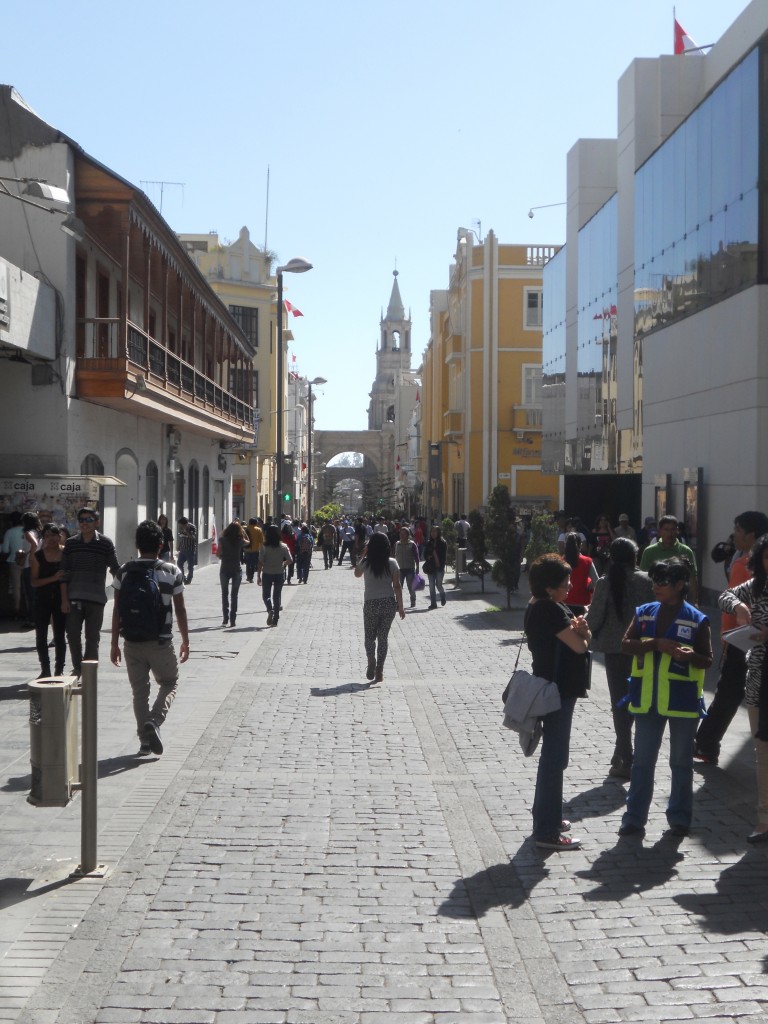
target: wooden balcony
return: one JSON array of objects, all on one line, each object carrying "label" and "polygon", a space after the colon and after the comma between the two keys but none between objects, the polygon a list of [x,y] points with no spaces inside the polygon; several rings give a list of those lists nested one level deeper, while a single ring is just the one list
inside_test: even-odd
[{"label": "wooden balcony", "polygon": [[76,366],[77,397],[88,402],[164,422],[183,423],[192,430],[212,436],[235,440],[252,440],[254,429],[254,407],[250,399],[232,393],[185,361],[133,324],[128,323],[128,342],[124,349],[118,342],[121,321],[111,318],[91,318],[78,321],[80,343]]}]

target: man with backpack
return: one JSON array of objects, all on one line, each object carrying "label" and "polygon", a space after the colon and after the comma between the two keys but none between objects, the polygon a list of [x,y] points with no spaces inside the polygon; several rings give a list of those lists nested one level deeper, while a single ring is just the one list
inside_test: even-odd
[{"label": "man with backpack", "polygon": [[334,560],[334,548],[337,536],[335,527],[329,519],[322,526],[320,532],[320,540],[323,552],[324,560],[324,568],[328,569],[332,568]]},{"label": "man with backpack", "polygon": [[[112,622],[111,661],[116,667],[121,664],[120,635],[124,639],[123,652],[133,695],[133,706],[140,746],[139,756],[163,753],[160,731],[176,694],[179,670],[178,665],[187,661],[189,656],[189,640],[182,572],[173,563],[161,561],[158,556],[163,540],[162,529],[153,521],[143,521],[137,528],[135,541],[140,557],[121,565],[113,580],[115,595]],[[172,627],[174,609],[182,639],[178,659],[173,646]],[[150,712],[150,671],[160,688]]]}]

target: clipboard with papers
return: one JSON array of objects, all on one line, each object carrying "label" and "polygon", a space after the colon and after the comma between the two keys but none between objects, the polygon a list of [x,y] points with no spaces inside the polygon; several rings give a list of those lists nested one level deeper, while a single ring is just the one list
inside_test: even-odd
[{"label": "clipboard with papers", "polygon": [[747,653],[757,644],[761,642],[760,635],[757,627],[751,624],[724,631],[721,635],[721,640],[726,641],[730,644]]}]

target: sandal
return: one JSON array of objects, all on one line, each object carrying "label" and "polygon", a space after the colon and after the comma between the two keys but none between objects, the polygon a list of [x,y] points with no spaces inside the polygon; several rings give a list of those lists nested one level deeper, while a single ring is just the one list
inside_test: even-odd
[{"label": "sandal", "polygon": [[571,829],[572,824],[570,820],[566,819],[563,819],[560,824],[559,831],[561,834],[569,832]]},{"label": "sandal", "polygon": [[563,835],[558,835],[553,837],[539,838],[535,839],[535,844],[538,848],[562,851],[578,850],[581,846],[581,839],[574,837]]}]

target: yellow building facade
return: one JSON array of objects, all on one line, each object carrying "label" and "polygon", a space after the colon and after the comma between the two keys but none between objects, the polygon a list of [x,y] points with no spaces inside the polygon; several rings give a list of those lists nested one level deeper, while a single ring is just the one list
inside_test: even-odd
[{"label": "yellow building facade", "polygon": [[554,246],[500,244],[492,231],[480,242],[471,230],[459,229],[457,248],[447,290],[430,293],[430,340],[424,356],[421,436],[425,512],[430,518],[485,507],[496,484],[507,485],[516,508],[522,511],[543,508],[556,509],[560,495],[560,477],[541,472],[542,269],[557,250]]},{"label": "yellow building facade", "polygon": [[[256,423],[253,435],[243,438],[243,444],[232,444],[229,456],[232,461],[232,512],[240,518],[271,515],[275,488],[276,417],[269,414],[276,404],[275,295],[275,280],[271,273],[271,257],[252,242],[247,228],[243,226],[236,241],[222,244],[217,234],[180,234],[179,238],[213,290],[227,306],[254,347],[253,370],[253,389]],[[290,340],[290,334],[284,331],[284,340]]]}]

